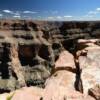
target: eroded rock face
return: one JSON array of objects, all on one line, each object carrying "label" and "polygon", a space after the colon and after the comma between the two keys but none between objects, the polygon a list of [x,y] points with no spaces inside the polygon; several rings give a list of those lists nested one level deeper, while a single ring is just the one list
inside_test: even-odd
[{"label": "eroded rock face", "polygon": [[25,75],[24,71],[18,58],[18,52],[16,46],[16,45],[11,44],[9,55],[9,57],[11,61],[10,63],[12,64],[10,66],[14,73],[15,73],[18,80],[19,86],[26,86],[24,75]]}]

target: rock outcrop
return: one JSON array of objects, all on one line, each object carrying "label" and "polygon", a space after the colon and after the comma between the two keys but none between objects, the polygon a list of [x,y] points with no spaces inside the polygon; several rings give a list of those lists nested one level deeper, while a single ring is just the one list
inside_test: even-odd
[{"label": "rock outcrop", "polygon": [[[100,96],[99,92],[98,92],[94,89],[96,89],[95,85],[96,86],[100,85],[100,75],[99,77],[100,73],[100,64],[99,59],[100,61],[99,57],[100,59],[99,55],[100,57],[100,45],[99,47],[96,43],[100,40],[96,40],[97,39],[93,40],[80,40],[78,41],[80,46],[80,47],[84,47],[83,49],[78,51],[77,53],[78,59],[79,67],[81,74],[82,86],[84,95],[85,94],[91,94],[93,91],[93,94],[95,94],[95,95],[93,95],[91,96],[94,96],[97,100],[100,100],[96,98],[99,98],[99,97],[96,96],[97,93],[97,96],[99,93],[99,96]],[[95,92],[94,91],[96,92],[94,93]]]}]

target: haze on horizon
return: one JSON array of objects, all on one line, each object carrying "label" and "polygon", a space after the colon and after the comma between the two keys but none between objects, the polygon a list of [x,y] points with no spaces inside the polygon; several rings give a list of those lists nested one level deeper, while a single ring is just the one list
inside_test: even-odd
[{"label": "haze on horizon", "polygon": [[27,19],[44,20],[55,20],[60,21],[64,20],[68,21],[73,20],[100,20],[100,0],[0,0],[0,18],[3,19],[1,18],[14,19]]}]

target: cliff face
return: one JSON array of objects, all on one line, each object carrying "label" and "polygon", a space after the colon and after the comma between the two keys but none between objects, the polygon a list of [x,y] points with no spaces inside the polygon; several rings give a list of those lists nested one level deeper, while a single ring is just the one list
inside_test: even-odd
[{"label": "cliff face", "polygon": [[[46,79],[53,73],[54,73],[54,69],[55,63],[58,59],[60,54],[63,50],[67,50],[71,53],[76,57],[76,51],[80,49],[77,42],[78,39],[86,39],[99,38],[100,34],[100,22],[55,22],[35,21],[15,20],[1,20],[0,23],[0,91],[1,93],[5,91],[11,91],[24,86],[36,86],[43,87]],[[76,68],[76,70],[74,70],[74,73],[78,73],[78,77],[80,78],[80,74],[79,69]],[[80,90],[78,86],[76,81],[76,89],[82,91],[82,87]],[[99,44],[99,39],[97,42],[98,46]],[[83,48],[83,47],[84,46],[80,47]]]}]

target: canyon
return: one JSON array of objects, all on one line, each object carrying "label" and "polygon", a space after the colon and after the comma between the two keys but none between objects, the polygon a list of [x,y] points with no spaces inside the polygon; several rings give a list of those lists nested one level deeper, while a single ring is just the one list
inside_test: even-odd
[{"label": "canyon", "polygon": [[100,21],[68,21],[64,22],[50,21],[43,21],[21,20],[8,20],[2,19],[0,22],[0,95],[0,100],[6,100],[11,97],[12,98],[8,100],[100,100],[100,38]]}]

